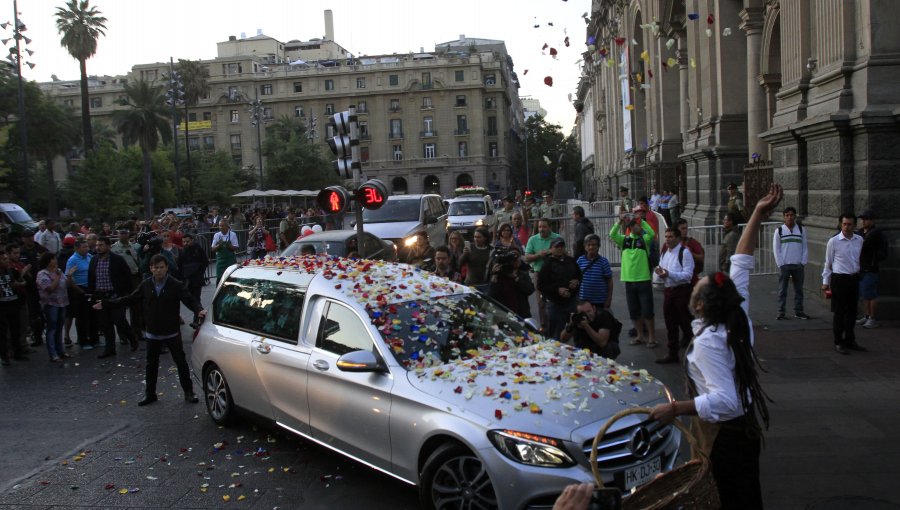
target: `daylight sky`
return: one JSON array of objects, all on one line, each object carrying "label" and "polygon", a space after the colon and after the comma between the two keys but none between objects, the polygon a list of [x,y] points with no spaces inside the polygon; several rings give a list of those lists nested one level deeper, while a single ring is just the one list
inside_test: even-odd
[{"label": "daylight sky", "polygon": [[[295,39],[306,40],[324,35],[324,9],[333,10],[335,41],[356,55],[417,52],[422,48],[432,52],[435,44],[458,39],[461,33],[469,37],[505,40],[521,84],[518,94],[539,99],[549,121],[561,125],[567,135],[574,123],[575,112],[569,99],[576,91],[586,26],[582,16],[590,7],[590,0],[284,0],[90,0],[107,19],[107,34],[99,40],[97,55],[86,63],[90,75],[124,75],[135,64],[169,61],[169,57],[191,59],[208,59],[216,57],[216,43],[245,32],[248,38],[261,30],[267,35],[284,42]],[[65,0],[18,0],[20,17],[27,27],[25,35],[33,41],[26,47],[36,52],[25,60],[36,63],[34,70],[24,67],[23,75],[27,80],[49,81],[54,73],[60,80],[73,80],[79,77],[78,65],[60,45],[55,25],[55,7],[64,5]],[[12,19],[13,1],[1,0],[0,5],[0,22]],[[553,76],[553,87],[544,85],[545,76]],[[559,52],[555,59],[549,55],[549,46]],[[567,34],[570,40],[569,48],[563,43]],[[11,37],[8,28],[2,38]]]}]

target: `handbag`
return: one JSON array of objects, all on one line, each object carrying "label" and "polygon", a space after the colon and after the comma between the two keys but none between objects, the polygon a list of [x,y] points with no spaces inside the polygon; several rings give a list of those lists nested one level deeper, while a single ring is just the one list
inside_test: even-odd
[{"label": "handbag", "polygon": [[266,233],[265,238],[265,248],[267,252],[271,252],[276,251],[277,248],[273,238],[272,238],[271,234]]}]

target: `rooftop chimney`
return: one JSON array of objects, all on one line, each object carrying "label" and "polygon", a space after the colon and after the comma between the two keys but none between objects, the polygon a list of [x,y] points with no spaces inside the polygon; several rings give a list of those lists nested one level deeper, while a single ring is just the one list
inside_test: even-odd
[{"label": "rooftop chimney", "polygon": [[324,11],[325,29],[325,40],[330,41],[334,41],[333,15],[332,10],[328,9]]},{"label": "rooftop chimney", "polygon": [[236,36],[232,35],[230,35],[228,39],[230,41],[236,41]]}]

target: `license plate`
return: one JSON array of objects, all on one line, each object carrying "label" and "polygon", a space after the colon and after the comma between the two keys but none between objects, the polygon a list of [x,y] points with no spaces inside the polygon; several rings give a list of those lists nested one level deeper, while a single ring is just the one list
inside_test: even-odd
[{"label": "license plate", "polygon": [[461,234],[467,234],[469,232],[468,229],[460,229],[457,231]]},{"label": "license plate", "polygon": [[626,491],[644,484],[650,481],[661,472],[661,458],[657,457],[647,462],[628,469],[624,471],[625,489]]}]

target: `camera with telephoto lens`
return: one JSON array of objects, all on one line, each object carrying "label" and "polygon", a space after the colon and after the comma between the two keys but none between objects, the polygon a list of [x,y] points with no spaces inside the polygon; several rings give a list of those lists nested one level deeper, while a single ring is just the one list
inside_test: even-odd
[{"label": "camera with telephoto lens", "polygon": [[137,238],[138,244],[142,246],[149,246],[150,248],[154,248],[161,247],[163,242],[162,238],[158,236],[157,232],[151,231],[144,231],[139,234]]},{"label": "camera with telephoto lens", "polygon": [[510,250],[504,247],[500,247],[495,249],[494,256],[495,263],[503,265],[510,265],[519,258],[518,253]]},{"label": "camera with telephoto lens", "polygon": [[571,314],[569,324],[567,324],[565,328],[567,332],[572,333],[579,324],[583,321],[587,320],[587,315],[583,312],[577,312]]}]

